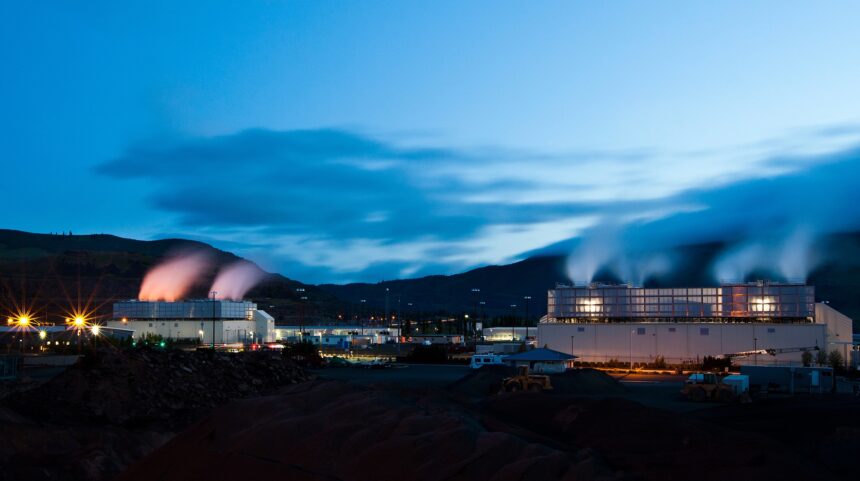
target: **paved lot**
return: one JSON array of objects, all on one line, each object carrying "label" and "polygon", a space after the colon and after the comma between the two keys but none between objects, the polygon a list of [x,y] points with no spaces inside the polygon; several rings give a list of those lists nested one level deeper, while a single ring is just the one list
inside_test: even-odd
[{"label": "paved lot", "polygon": [[391,383],[410,388],[433,387],[444,387],[466,375],[470,369],[467,365],[438,365],[416,364],[397,364],[396,367],[381,369],[374,369],[359,367],[351,367],[329,368],[313,371],[323,378],[351,381],[362,384]]}]

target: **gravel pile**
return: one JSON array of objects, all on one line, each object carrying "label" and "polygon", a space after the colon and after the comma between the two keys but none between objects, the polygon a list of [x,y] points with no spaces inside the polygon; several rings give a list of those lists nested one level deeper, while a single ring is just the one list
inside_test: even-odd
[{"label": "gravel pile", "polygon": [[43,420],[69,425],[99,423],[134,427],[152,424],[166,427],[187,425],[191,413],[223,404],[230,400],[268,393],[282,386],[307,380],[313,376],[276,352],[256,352],[229,354],[224,353],[147,350],[103,351],[95,355],[88,355],[74,366],[42,386],[8,397],[5,403],[20,413]]}]

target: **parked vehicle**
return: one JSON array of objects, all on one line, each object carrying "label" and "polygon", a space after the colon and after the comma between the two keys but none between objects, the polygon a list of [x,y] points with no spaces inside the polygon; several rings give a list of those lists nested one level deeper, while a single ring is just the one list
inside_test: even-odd
[{"label": "parked vehicle", "polygon": [[476,354],[471,357],[470,364],[471,369],[478,369],[486,365],[504,365],[504,356],[493,354]]}]

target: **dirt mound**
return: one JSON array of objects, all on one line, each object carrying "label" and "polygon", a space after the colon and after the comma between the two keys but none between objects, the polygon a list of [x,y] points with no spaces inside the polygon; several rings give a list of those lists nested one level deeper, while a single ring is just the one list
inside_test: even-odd
[{"label": "dirt mound", "polygon": [[187,427],[188,421],[184,419],[190,412],[223,404],[229,400],[270,392],[277,387],[306,380],[310,375],[290,361],[275,353],[259,352],[232,354],[204,352],[130,350],[124,351],[112,350],[89,355],[64,372],[40,387],[11,396],[4,402],[19,412],[39,419],[67,424],[76,422],[84,424],[99,423],[132,426],[139,426],[152,423],[162,425],[176,423]]},{"label": "dirt mound", "polygon": [[449,391],[459,395],[471,398],[478,398],[497,393],[501,388],[503,379],[512,376],[516,374],[516,369],[505,365],[487,365],[477,369],[473,370],[460,379],[452,383],[448,387]]},{"label": "dirt mound", "polygon": [[824,476],[823,465],[814,466],[783,446],[777,441],[757,433],[734,430],[649,407],[621,398],[576,398],[529,393],[488,397],[481,405],[488,416],[513,424],[527,431],[540,434],[556,441],[589,447],[604,455],[611,465],[647,479],[661,480],[787,479],[807,479]]},{"label": "dirt mound", "polygon": [[[553,389],[552,393],[579,395],[617,395],[625,393],[625,388],[615,379],[601,371],[593,369],[573,369],[561,374],[554,374],[550,376]],[[503,379],[516,374],[516,369],[508,366],[496,365],[489,365],[473,371],[453,383],[448,387],[450,392],[470,398],[478,398],[500,392]]]},{"label": "dirt mound", "polygon": [[588,368],[582,369],[574,369],[563,372],[565,373],[551,375],[551,380],[555,393],[579,395],[619,395],[625,393],[626,389],[615,379],[602,371]]},{"label": "dirt mound", "polygon": [[557,479],[561,480],[618,479],[591,450],[560,450],[501,430],[490,431],[462,406],[436,398],[415,397],[402,391],[362,387],[339,381],[317,381],[288,388],[275,396],[241,401],[216,410],[211,416],[176,438],[120,476],[119,480],[256,479],[330,480],[534,480]]}]

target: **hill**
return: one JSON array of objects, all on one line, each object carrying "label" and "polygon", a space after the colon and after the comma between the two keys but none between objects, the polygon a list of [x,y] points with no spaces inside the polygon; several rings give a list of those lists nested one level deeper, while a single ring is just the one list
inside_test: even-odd
[{"label": "hill", "polygon": [[[565,271],[566,257],[557,254],[532,257],[509,265],[482,267],[459,274],[444,276],[431,276],[415,279],[339,285],[323,284],[320,288],[347,302],[358,304],[362,298],[370,305],[380,309],[385,307],[387,291],[389,308],[394,313],[399,308],[404,315],[409,315],[410,311],[434,312],[441,311],[454,313],[475,312],[477,301],[484,301],[483,309],[487,317],[516,315],[522,317],[525,313],[525,296],[530,296],[529,313],[533,320],[546,313],[546,291],[559,283],[570,283]],[[808,283],[816,286],[817,300],[826,300],[837,309],[856,320],[860,318],[860,232],[830,235],[820,241],[821,251],[826,253],[824,260],[809,275]],[[644,285],[652,287],[710,286],[718,284],[712,273],[713,263],[726,246],[720,242],[681,246],[676,249],[677,264],[670,274],[648,279]],[[597,278],[606,282],[622,282],[610,272],[605,270],[597,273]],[[769,272],[754,272],[748,280],[776,278]],[[473,293],[471,289],[480,289],[480,293]],[[509,306],[517,304],[516,311]]]},{"label": "hill", "polygon": [[[507,265],[482,267],[458,274],[369,283],[308,285],[277,274],[268,274],[264,281],[249,293],[249,297],[282,322],[296,322],[299,317],[327,319],[383,314],[387,303],[389,312],[412,318],[430,313],[459,314],[478,311],[488,318],[515,315],[522,319],[528,307],[529,318],[535,320],[546,312],[546,291],[559,283],[568,283],[563,255],[541,255]],[[47,235],[0,229],[0,298],[5,315],[19,305],[38,306],[52,316],[60,316],[79,301],[99,307],[101,314],[109,315],[110,303],[119,299],[136,298],[144,274],[164,256],[178,249],[191,248],[209,251],[215,260],[215,268],[206,274],[191,293],[191,297],[205,297],[218,266],[241,259],[235,255],[200,242],[181,239],[142,241],[107,235]],[[836,308],[854,319],[860,318],[860,232],[830,235],[820,243],[827,256],[809,276],[809,283],[816,286],[818,300],[827,300]],[[725,246],[720,243],[685,245],[676,249],[677,265],[671,274],[646,280],[646,286],[663,287],[716,285],[711,269],[714,261]],[[609,271],[602,271],[596,276],[603,281],[620,282]],[[303,288],[309,301],[301,305],[296,288]],[[750,279],[765,279],[773,276],[765,272],[756,272]]]},{"label": "hill", "polygon": [[[66,312],[80,305],[95,308],[100,315],[109,315],[112,301],[136,298],[143,278],[147,271],[165,256],[178,250],[193,249],[207,252],[213,260],[213,268],[205,274],[191,292],[191,297],[206,297],[208,288],[220,266],[239,260],[238,256],[215,248],[205,243],[181,239],[143,241],[102,234],[90,235],[62,235],[36,234],[11,230],[0,230],[0,301],[3,315],[10,315],[20,307],[35,309],[38,316],[48,315],[51,320],[67,316]],[[310,303],[305,308],[307,314],[327,313],[339,305],[336,298],[312,286],[306,285],[278,274],[267,274],[263,281],[249,293],[249,297],[256,301],[278,319],[288,320],[299,312],[297,288],[304,288]]]}]

